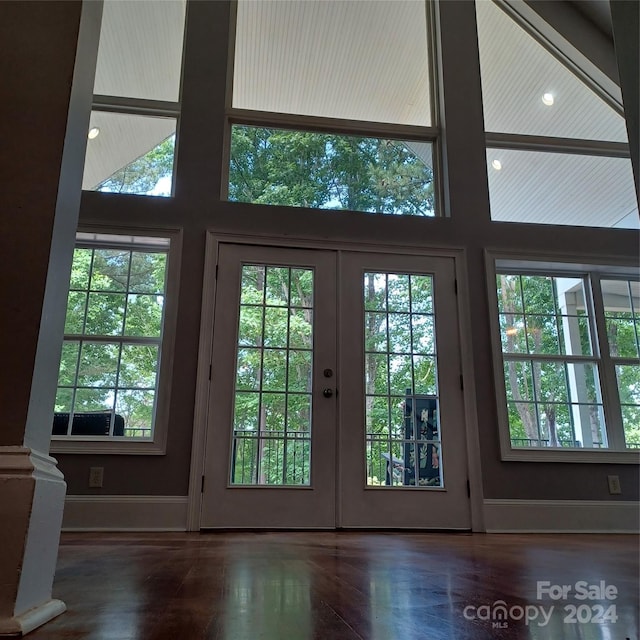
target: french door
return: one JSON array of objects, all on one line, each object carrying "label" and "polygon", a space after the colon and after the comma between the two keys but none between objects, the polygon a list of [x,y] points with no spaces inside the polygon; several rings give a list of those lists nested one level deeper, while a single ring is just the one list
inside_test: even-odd
[{"label": "french door", "polygon": [[445,258],[229,244],[219,245],[212,361],[201,528],[470,528],[465,437],[453,259]]}]

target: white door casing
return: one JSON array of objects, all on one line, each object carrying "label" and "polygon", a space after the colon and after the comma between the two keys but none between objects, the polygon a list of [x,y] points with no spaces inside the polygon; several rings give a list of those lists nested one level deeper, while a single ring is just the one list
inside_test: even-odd
[{"label": "white door casing", "polygon": [[[200,528],[329,528],[340,527],[470,529],[471,523],[467,484],[467,456],[462,393],[460,389],[460,358],[458,310],[454,288],[454,258],[364,252],[282,248],[220,243],[214,327],[212,373],[210,392]],[[311,475],[309,485],[287,486],[232,484],[230,477],[239,308],[242,264],[303,267],[314,270],[314,357],[312,381]],[[365,458],[364,342],[363,273],[413,274],[432,277],[437,351],[438,409],[442,441],[432,448],[440,453],[441,486],[368,486]],[[392,401],[390,423],[402,424],[402,415]],[[402,395],[406,390],[392,389],[391,395]],[[334,391],[328,399],[323,395],[324,388]],[[332,370],[332,378],[325,377],[326,369]]]}]

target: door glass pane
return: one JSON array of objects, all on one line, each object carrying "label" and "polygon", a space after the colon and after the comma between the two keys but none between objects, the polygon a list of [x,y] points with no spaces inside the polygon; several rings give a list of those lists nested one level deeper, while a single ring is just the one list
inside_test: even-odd
[{"label": "door glass pane", "polygon": [[310,485],[311,429],[311,395],[313,340],[313,269],[308,269],[251,264],[242,266],[241,290],[236,354],[237,365],[230,480],[232,485]]},{"label": "door glass pane", "polygon": [[364,275],[364,319],[367,486],[373,486],[430,488],[443,486],[438,400],[436,353],[432,276],[394,273],[368,273]]}]

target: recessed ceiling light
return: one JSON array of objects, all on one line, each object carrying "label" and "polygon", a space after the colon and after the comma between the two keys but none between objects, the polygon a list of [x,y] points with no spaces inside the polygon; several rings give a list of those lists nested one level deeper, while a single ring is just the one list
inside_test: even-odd
[{"label": "recessed ceiling light", "polygon": [[554,103],[554,97],[552,93],[547,92],[543,94],[542,98],[542,102],[547,106],[552,106]]},{"label": "recessed ceiling light", "polygon": [[89,130],[88,135],[88,139],[94,139],[99,135],[100,131],[101,130],[97,127],[93,127]]},{"label": "recessed ceiling light", "polygon": [[491,163],[492,167],[497,171],[500,171],[502,168],[502,164],[500,160],[494,159]]}]

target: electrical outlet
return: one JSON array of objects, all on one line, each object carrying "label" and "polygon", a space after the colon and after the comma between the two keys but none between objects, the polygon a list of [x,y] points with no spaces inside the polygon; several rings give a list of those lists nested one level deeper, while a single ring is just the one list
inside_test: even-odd
[{"label": "electrical outlet", "polygon": [[91,467],[89,477],[89,488],[101,488],[103,485],[104,467]]},{"label": "electrical outlet", "polygon": [[622,494],[620,481],[619,476],[615,475],[609,475],[607,476],[609,491],[610,494]]}]

